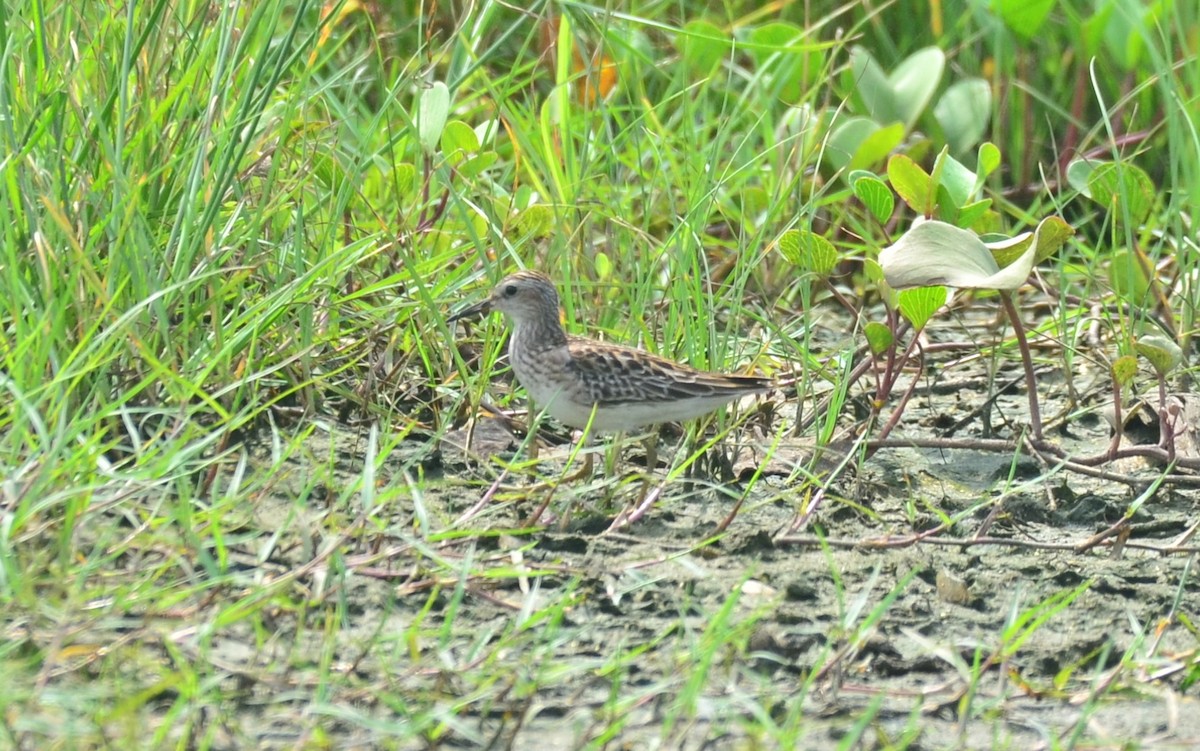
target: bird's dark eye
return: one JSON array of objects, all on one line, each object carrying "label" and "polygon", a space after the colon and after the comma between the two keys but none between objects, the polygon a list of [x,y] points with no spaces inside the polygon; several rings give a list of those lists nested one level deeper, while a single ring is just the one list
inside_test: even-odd
[{"label": "bird's dark eye", "polygon": [[509,284],[505,287],[503,292],[506,297],[512,297],[516,295],[518,291],[516,285]]}]

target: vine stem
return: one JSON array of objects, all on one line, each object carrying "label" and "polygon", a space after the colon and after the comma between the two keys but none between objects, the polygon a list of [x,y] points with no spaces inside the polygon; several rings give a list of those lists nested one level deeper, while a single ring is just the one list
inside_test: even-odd
[{"label": "vine stem", "polygon": [[1043,431],[1035,377],[1030,349],[1023,325],[1011,295],[1001,290],[1000,296],[1014,331],[1020,351],[1026,377],[1030,414],[1030,421],[1034,439],[1040,443],[1043,439]]}]

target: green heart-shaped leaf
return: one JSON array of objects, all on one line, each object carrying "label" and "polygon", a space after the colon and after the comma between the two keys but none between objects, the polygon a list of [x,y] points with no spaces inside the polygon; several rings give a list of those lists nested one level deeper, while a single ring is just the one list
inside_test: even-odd
[{"label": "green heart-shaped leaf", "polygon": [[916,331],[922,330],[933,315],[947,302],[947,289],[942,286],[909,288],[898,292],[898,307],[900,312],[910,323]]},{"label": "green heart-shaped leaf", "polygon": [[1136,351],[1147,360],[1160,376],[1164,376],[1179,366],[1183,361],[1183,351],[1177,343],[1165,336],[1158,334],[1152,334],[1139,338],[1135,345]]},{"label": "green heart-shaped leaf", "polygon": [[463,121],[453,120],[445,124],[440,141],[442,151],[451,163],[456,164],[462,161],[469,155],[479,150],[480,144],[473,128]]},{"label": "green heart-shaped leaf", "polygon": [[927,213],[932,204],[931,198],[932,184],[930,176],[924,169],[909,157],[903,154],[895,154],[888,160],[887,171],[888,177],[893,189],[915,212],[923,215]]},{"label": "green heart-shaped leaf", "polygon": [[892,332],[889,327],[882,323],[875,321],[870,321],[864,325],[864,334],[872,354],[878,356],[888,351],[892,346],[894,342],[894,337]]},{"label": "green heart-shaped leaf", "polygon": [[866,206],[878,222],[885,223],[890,219],[894,210],[895,200],[892,192],[883,181],[873,174],[869,173],[861,173],[860,175],[851,177],[851,187],[856,197]]},{"label": "green heart-shaped leaf", "polygon": [[810,271],[822,277],[828,276],[837,264],[837,251],[829,240],[808,230],[789,230],[781,236],[778,243],[780,251],[789,262],[798,267]]},{"label": "green heart-shaped leaf", "polygon": [[1145,171],[1133,164],[1108,162],[1098,165],[1086,179],[1090,198],[1111,211],[1113,219],[1123,224],[1128,221],[1132,227],[1140,226],[1152,210],[1155,199],[1155,186]]}]

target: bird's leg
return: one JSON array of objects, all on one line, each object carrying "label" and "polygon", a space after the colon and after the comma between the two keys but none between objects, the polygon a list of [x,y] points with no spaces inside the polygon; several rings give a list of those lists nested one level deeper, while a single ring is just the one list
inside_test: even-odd
[{"label": "bird's leg", "polygon": [[539,414],[536,410],[536,406],[531,397],[528,401],[527,422],[527,435],[529,439],[529,455],[530,459],[536,461],[539,453],[537,437],[538,418]]},{"label": "bird's leg", "polygon": [[[699,443],[702,439],[702,433],[692,424],[684,424],[681,438],[675,446],[676,456],[681,449],[684,457],[691,457],[696,453]],[[684,467],[682,477],[690,490],[690,484],[697,474],[697,461],[691,461]]]},{"label": "bird's leg", "polygon": [[613,435],[611,443],[605,454],[605,476],[612,477],[616,474],[616,470],[619,463],[619,458],[621,445],[625,436],[624,432],[618,432]]},{"label": "bird's leg", "polygon": [[583,465],[580,469],[569,475],[560,478],[557,482],[573,482],[590,478],[593,472],[594,460],[594,451],[592,450],[595,442],[593,434],[589,431],[584,434],[579,449],[574,453],[577,454],[581,451],[584,455],[584,461]]},{"label": "bird's leg", "polygon": [[657,468],[659,435],[657,430],[653,430],[643,441],[647,474],[649,477],[655,473]]},{"label": "bird's leg", "polygon": [[645,500],[650,489],[651,482],[657,469],[658,447],[659,434],[657,430],[652,430],[642,441],[645,457],[646,470],[643,475],[637,503],[639,505]]},{"label": "bird's leg", "polygon": [[655,488],[651,489],[657,468],[658,446],[659,433],[656,429],[642,439],[646,460],[646,469],[642,476],[641,485],[636,501],[623,508],[611,524],[607,531],[615,531],[635,522],[643,516],[661,496],[669,481],[669,474]]},{"label": "bird's leg", "polygon": [[[618,432],[613,435],[610,443],[604,454],[604,476],[612,479],[615,475],[615,468],[619,460],[619,452],[624,433]],[[605,504],[611,502],[613,490],[616,485],[606,482],[601,501]]]},{"label": "bird's leg", "polygon": [[545,495],[540,505],[524,520],[520,522],[521,526],[528,527],[535,527],[552,520],[544,520],[544,516],[553,496],[558,484],[554,482],[544,482],[537,485],[530,491],[539,492],[545,489]]}]

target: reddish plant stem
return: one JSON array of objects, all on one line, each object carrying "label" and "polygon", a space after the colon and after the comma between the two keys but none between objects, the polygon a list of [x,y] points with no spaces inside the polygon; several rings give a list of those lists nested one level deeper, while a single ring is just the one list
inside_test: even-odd
[{"label": "reddish plant stem", "polygon": [[1108,454],[1108,461],[1112,461],[1119,450],[1123,434],[1124,422],[1124,417],[1122,407],[1122,391],[1121,386],[1114,374],[1112,381],[1114,416],[1114,433]]},{"label": "reddish plant stem", "polygon": [[1174,462],[1176,458],[1175,438],[1176,434],[1176,421],[1167,408],[1166,378],[1160,373],[1158,378],[1160,445],[1166,452],[1168,462]]},{"label": "reddish plant stem", "polygon": [[[918,364],[917,372],[913,377],[908,387],[899,402],[892,411],[888,421],[878,433],[877,438],[881,440],[886,439],[899,422],[907,405],[921,380],[925,362],[923,350],[918,342],[919,333],[914,337],[913,342],[916,346],[916,357]],[[911,346],[904,356],[902,363],[907,363],[913,356]],[[894,375],[887,389],[889,396],[897,378]],[[868,456],[875,452],[869,451]]]},{"label": "reddish plant stem", "polygon": [[1031,427],[1034,439],[1040,443],[1043,439],[1043,432],[1037,390],[1036,380],[1028,341],[1017,310],[1011,296],[1005,292],[1001,292],[1000,296],[1014,331],[1020,351],[1026,377],[1030,414]]}]

